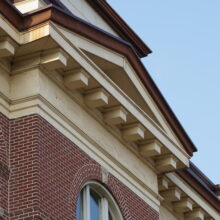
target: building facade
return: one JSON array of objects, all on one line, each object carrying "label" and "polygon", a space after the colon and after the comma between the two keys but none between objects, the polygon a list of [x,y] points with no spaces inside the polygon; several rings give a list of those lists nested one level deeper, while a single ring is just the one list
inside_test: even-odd
[{"label": "building facade", "polygon": [[220,187],[213,184],[190,160],[193,154],[197,150],[168,105],[140,60],[151,53],[150,49],[127,25],[105,0],[0,0],[0,219],[9,220],[29,220],[33,219],[52,220],[202,220],[220,220]]}]

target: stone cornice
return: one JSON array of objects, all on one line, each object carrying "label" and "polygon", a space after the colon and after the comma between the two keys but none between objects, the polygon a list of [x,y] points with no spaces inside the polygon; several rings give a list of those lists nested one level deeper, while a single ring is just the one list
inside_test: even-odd
[{"label": "stone cornice", "polygon": [[129,43],[106,33],[95,27],[57,7],[53,5],[50,5],[40,9],[28,14],[22,15],[11,5],[4,1],[0,1],[0,10],[3,15],[14,25],[20,30],[24,30],[35,26],[40,24],[44,22],[53,21],[83,36],[88,38],[121,54],[125,55],[128,59],[151,95],[173,130],[176,134],[185,148],[188,154],[192,155],[196,150],[196,149],[192,142],[186,133],[168,105],[145,68],[139,59]]}]

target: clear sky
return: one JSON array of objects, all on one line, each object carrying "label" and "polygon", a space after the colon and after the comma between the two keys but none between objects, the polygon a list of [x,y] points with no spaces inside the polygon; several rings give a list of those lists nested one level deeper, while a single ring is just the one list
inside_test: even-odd
[{"label": "clear sky", "polygon": [[176,115],[198,149],[198,152],[194,154],[192,160],[215,184],[220,183],[220,77],[220,30],[219,26],[220,18],[220,0],[165,0],[107,0],[112,6],[147,44],[153,51],[154,53],[143,59],[143,62]]}]

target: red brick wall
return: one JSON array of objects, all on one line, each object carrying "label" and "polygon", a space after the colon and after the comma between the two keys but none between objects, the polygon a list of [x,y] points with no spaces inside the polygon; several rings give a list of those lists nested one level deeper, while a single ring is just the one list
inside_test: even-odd
[{"label": "red brick wall", "polygon": [[12,220],[23,219],[34,216],[38,215],[39,195],[39,133],[39,117],[36,115],[20,118],[14,120],[10,120],[10,168],[9,195],[9,210],[10,216]]},{"label": "red brick wall", "polygon": [[[12,120],[5,128],[10,130],[9,137],[5,131],[4,136],[10,140],[9,148],[10,152],[9,207],[10,219],[16,220],[25,219],[36,219],[71,220],[75,219],[75,213],[77,197],[84,184],[90,180],[95,180],[101,183],[110,191],[120,207],[122,214],[125,220],[155,220],[159,219],[158,214],[141,199],[112,175],[110,173],[106,182],[102,182],[102,167],[80,149],[45,120],[37,115],[32,115]],[[5,117],[0,114],[0,121]]]},{"label": "red brick wall", "polygon": [[9,169],[8,159],[9,133],[9,120],[4,116],[0,114],[0,207],[4,209],[5,210],[4,213],[3,219],[7,219],[8,201],[8,189]]}]

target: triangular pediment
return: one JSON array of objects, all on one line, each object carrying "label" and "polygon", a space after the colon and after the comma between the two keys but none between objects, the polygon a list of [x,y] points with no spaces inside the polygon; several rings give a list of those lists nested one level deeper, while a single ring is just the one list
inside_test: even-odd
[{"label": "triangular pediment", "polygon": [[128,76],[122,67],[119,67],[97,56],[87,52],[87,55],[103,70],[106,74],[127,96],[131,98],[131,100],[135,103],[153,120],[159,125],[162,127],[157,119],[151,109],[143,98],[144,97],[141,97],[139,92],[132,81]]},{"label": "triangular pediment", "polygon": [[85,52],[103,71],[136,105],[158,126],[177,144],[181,146],[180,142],[166,121],[156,105],[153,101],[149,93],[143,86],[136,74],[132,69],[128,62],[129,61],[124,61],[124,65],[128,68],[120,67],[108,61],[89,52]]},{"label": "triangular pediment", "polygon": [[[189,152],[185,145],[190,142],[171,111],[141,62],[132,44],[119,39],[107,34],[93,26],[55,7],[50,6],[36,12],[24,15],[25,23],[26,24],[37,15],[40,19],[46,9],[48,13],[49,17],[45,19],[45,32],[42,32],[42,37],[46,34],[50,40],[54,41],[54,47],[46,51],[46,49],[37,53],[36,65],[42,66],[43,70],[64,87],[64,90],[80,103],[86,110],[101,122],[103,126],[124,143],[136,150],[145,158],[146,158],[162,172],[178,169],[188,166],[188,159],[194,149],[190,147]],[[13,62],[13,69],[18,70],[18,66],[28,57],[17,57]],[[30,41],[36,42],[36,35],[32,34],[30,39],[26,37],[26,41]],[[20,23],[17,23],[18,28],[23,29]],[[6,45],[14,46],[10,42]],[[20,14],[15,15],[20,18]],[[28,46],[32,48],[29,42]],[[10,47],[4,49],[10,50]]]},{"label": "triangular pediment", "polygon": [[[122,90],[126,97],[130,99],[135,104],[139,111],[146,115],[155,125],[162,132],[177,146],[183,150],[187,155],[190,151],[186,150],[185,144],[187,146],[189,146],[182,141],[189,141],[185,135],[183,130],[179,128],[178,122],[166,103],[160,93],[155,86],[152,80],[144,68],[143,70],[141,65],[135,62],[136,56],[132,55],[131,49],[129,53],[130,58],[124,55],[106,47],[105,48],[105,43],[107,46],[111,43],[103,41],[104,44],[97,43],[77,34],[67,30],[65,28],[59,27],[60,32],[64,33],[67,38],[87,56],[107,77],[117,85],[118,89]],[[131,123],[136,120],[134,116],[128,121]],[[142,77],[140,76],[140,72],[144,78],[146,75],[145,82],[144,82]],[[115,102],[114,101],[108,105],[114,106]],[[161,105],[162,103],[164,108],[161,112]],[[117,47],[117,44],[109,46],[112,47]],[[148,83],[147,87],[145,83]],[[154,89],[153,94],[152,89]]]}]

